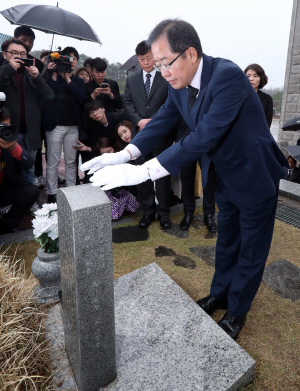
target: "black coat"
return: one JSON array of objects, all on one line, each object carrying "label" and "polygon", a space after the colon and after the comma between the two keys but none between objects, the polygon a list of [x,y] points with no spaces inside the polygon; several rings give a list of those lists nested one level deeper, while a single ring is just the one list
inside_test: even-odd
[{"label": "black coat", "polygon": [[284,178],[284,179],[295,183],[299,183],[300,185],[300,168],[299,168],[295,166],[291,175],[289,176],[291,177],[288,177],[288,173]]},{"label": "black coat", "polygon": [[272,97],[268,94],[265,93],[260,90],[258,90],[257,93],[261,101],[263,108],[267,121],[269,127],[271,127],[272,120],[273,116],[273,102]]},{"label": "black coat", "polygon": [[[35,78],[31,78],[26,69],[23,75],[23,81],[25,112],[25,117],[28,134],[29,144],[29,149],[34,149],[41,148],[42,144],[41,133],[41,118],[42,102],[47,105],[54,97],[54,93],[40,74]],[[19,129],[20,115],[20,97],[18,88],[16,83],[15,76],[17,72],[10,64],[5,61],[5,63],[0,69],[0,91],[5,93],[6,97],[5,107],[7,107],[10,112],[12,120],[11,125]]]},{"label": "black coat", "polygon": [[[105,78],[103,82],[103,83],[107,83],[110,85],[111,91],[114,95],[114,99],[110,99],[110,97],[106,94],[102,94],[96,97],[96,99],[102,101],[103,104],[106,112],[111,112],[115,111],[120,110],[123,108],[123,104],[122,99],[120,95],[118,83],[116,81],[109,79]],[[92,100],[91,95],[94,91],[95,89],[100,87],[99,84],[93,80],[88,83],[86,83],[86,89],[87,101]]]},{"label": "black coat", "polygon": [[81,103],[86,97],[85,92],[84,80],[74,75],[71,76],[71,82],[68,84],[59,74],[56,82],[50,76],[48,83],[49,87],[53,90],[55,94],[55,98],[44,108],[43,113],[43,126],[46,131],[52,131],[57,125],[59,121],[62,114],[63,106],[63,97],[66,90],[71,94],[72,98],[72,103],[76,119],[78,124],[79,130],[83,128],[83,115]]},{"label": "black coat", "polygon": [[[23,145],[23,135],[18,135],[17,143],[22,147],[22,151],[21,160],[18,160],[12,156],[10,152],[6,149],[2,147],[2,153],[0,157],[0,162],[4,163],[4,171],[5,175],[4,180],[9,182],[12,186],[21,186],[29,183],[22,175],[22,170],[31,168],[34,164],[34,160],[32,156],[26,151]],[[1,184],[0,186],[0,192],[1,190]]]}]

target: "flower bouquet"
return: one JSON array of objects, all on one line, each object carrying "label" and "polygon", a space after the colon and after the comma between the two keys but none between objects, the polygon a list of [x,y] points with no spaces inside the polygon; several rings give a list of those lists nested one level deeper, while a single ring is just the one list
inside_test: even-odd
[{"label": "flower bouquet", "polygon": [[36,241],[39,242],[44,249],[46,253],[53,253],[58,252],[58,232],[57,209],[57,203],[52,203],[50,204],[44,204],[43,207],[35,212],[35,218],[32,222],[34,228],[33,233]]}]

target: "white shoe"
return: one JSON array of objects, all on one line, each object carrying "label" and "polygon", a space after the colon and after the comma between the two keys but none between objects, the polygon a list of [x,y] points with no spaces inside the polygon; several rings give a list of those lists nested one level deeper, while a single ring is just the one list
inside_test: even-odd
[{"label": "white shoe", "polygon": [[39,188],[43,188],[45,187],[44,180],[43,176],[37,176],[39,177],[35,177],[35,180],[34,185],[38,187]]}]

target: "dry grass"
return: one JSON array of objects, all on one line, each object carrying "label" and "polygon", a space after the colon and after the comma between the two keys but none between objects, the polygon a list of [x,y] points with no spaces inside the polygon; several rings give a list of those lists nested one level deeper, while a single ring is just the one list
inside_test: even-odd
[{"label": "dry grass", "polygon": [[11,257],[0,253],[0,303],[1,307],[0,312],[0,391],[30,391],[51,390],[49,385],[52,371],[43,324],[46,315],[42,306],[35,303],[31,296],[33,288],[38,284],[34,277],[25,278],[23,265],[18,262],[12,262]]}]

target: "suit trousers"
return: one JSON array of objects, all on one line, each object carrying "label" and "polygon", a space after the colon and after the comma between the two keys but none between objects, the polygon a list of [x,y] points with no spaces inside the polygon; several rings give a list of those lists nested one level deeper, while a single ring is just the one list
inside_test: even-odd
[{"label": "suit trousers", "polygon": [[[143,211],[143,215],[150,215],[154,216],[156,212],[158,216],[165,216],[169,215],[170,211],[171,195],[171,179],[170,175],[159,179],[153,183],[151,180],[145,182],[137,185],[138,199],[141,204]],[[142,165],[147,161],[157,156],[167,148],[172,145],[173,139],[173,134],[171,131],[168,135],[163,138],[159,144],[155,147],[153,151],[144,158],[142,157],[137,158],[135,162],[136,165]],[[155,200],[155,195],[158,202],[158,205],[156,205]]]},{"label": "suit trousers", "polygon": [[[195,198],[194,191],[196,170],[197,160],[185,168],[180,174],[182,187],[182,196],[184,211],[184,213],[194,213],[195,207]],[[214,215],[215,211],[215,200],[216,178],[216,172],[214,167],[211,163],[208,173],[208,178],[207,183],[203,191],[203,212],[205,217],[209,214]],[[190,129],[184,121],[180,121],[176,127],[174,140],[177,142],[190,134]],[[201,168],[201,157],[198,161]]]},{"label": "suit trousers", "polygon": [[52,195],[57,193],[58,169],[61,157],[62,147],[64,152],[66,186],[74,186],[76,182],[76,174],[77,166],[76,161],[77,151],[71,146],[76,144],[79,136],[78,126],[62,126],[58,125],[51,131],[46,131],[47,147],[47,157],[46,180],[47,195]]},{"label": "suit trousers", "polygon": [[249,311],[253,300],[257,292],[261,282],[272,239],[278,196],[278,187],[274,184],[274,196],[266,202],[262,204],[254,206],[244,206],[241,200],[234,199],[234,196],[229,193],[221,179],[218,176],[217,180],[216,201],[219,209],[218,218],[218,237],[216,247],[216,258],[215,271],[211,286],[210,295],[216,298],[228,298],[228,312],[231,317],[241,317]]}]

